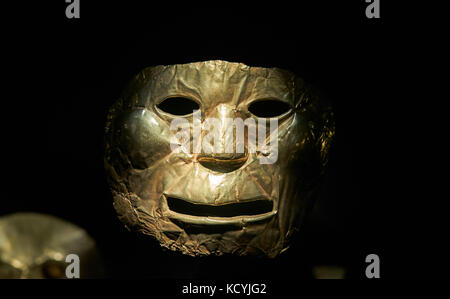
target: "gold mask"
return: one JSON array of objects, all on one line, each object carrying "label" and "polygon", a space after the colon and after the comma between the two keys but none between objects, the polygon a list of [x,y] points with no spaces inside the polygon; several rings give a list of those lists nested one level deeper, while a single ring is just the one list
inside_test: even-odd
[{"label": "gold mask", "polygon": [[16,213],[0,217],[0,279],[27,278],[48,278],[57,279],[66,278],[66,268],[71,264],[66,261],[67,255],[76,254],[79,259],[79,270],[80,278],[94,278],[103,276],[103,266],[94,240],[81,228],[69,222],[50,215],[34,213]]},{"label": "gold mask", "polygon": [[[290,72],[276,68],[249,67],[243,64],[220,61],[207,61],[180,65],[149,67],[136,76],[122,96],[111,108],[107,119],[106,132],[105,165],[114,200],[114,206],[122,222],[129,228],[154,237],[165,247],[190,255],[220,255],[224,254],[276,256],[287,248],[292,235],[298,228],[312,199],[317,181],[327,162],[328,151],[334,132],[331,108],[319,99],[303,81]],[[245,151],[232,153],[209,152],[204,149],[194,150],[194,141],[178,152],[171,149],[177,131],[171,129],[172,120],[183,118],[189,123],[188,131],[195,137],[195,115],[199,116],[201,123],[200,145],[208,132],[204,120],[208,118],[218,119],[222,124],[216,132],[220,138],[215,143],[230,142],[236,150],[239,142],[236,136],[227,134],[233,127],[225,119],[251,119],[266,122],[267,145],[271,139],[277,141],[278,149],[275,163],[261,163],[261,158],[272,154],[260,149],[251,151],[248,138],[252,133],[249,125],[245,131],[245,138],[241,146]],[[269,117],[278,123],[276,136],[269,126]],[[192,108],[197,108],[200,114],[194,114]]]}]

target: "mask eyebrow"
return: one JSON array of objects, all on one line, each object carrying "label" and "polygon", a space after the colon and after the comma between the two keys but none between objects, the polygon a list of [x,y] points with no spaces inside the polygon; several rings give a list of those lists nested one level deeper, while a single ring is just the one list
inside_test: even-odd
[{"label": "mask eyebrow", "polygon": [[272,99],[283,102],[291,106],[295,106],[295,92],[294,85],[287,83],[279,78],[259,78],[261,77],[255,79],[254,85],[251,87],[250,94],[251,102],[262,99]]},{"label": "mask eyebrow", "polygon": [[193,77],[198,77],[190,74],[193,71],[189,69],[187,70],[181,69],[174,66],[166,66],[158,75],[152,77],[147,88],[152,91],[151,92],[148,97],[148,102],[152,105],[158,105],[167,98],[174,97],[184,97],[194,101],[200,105],[204,97],[200,87],[201,83],[191,82]]}]

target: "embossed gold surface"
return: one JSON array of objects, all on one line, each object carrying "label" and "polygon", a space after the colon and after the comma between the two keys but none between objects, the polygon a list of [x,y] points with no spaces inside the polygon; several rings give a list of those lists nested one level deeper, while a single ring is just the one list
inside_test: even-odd
[{"label": "embossed gold surface", "polygon": [[[276,68],[249,67],[243,64],[220,61],[208,61],[187,64],[149,67],[136,76],[122,96],[111,108],[107,119],[106,130],[105,166],[114,200],[114,206],[122,222],[129,228],[155,237],[164,247],[191,255],[223,254],[276,256],[287,248],[293,233],[298,229],[313,198],[317,181],[326,165],[329,147],[334,134],[334,124],[330,107],[314,94],[304,81],[288,71]],[[177,116],[158,109],[160,102],[173,97],[183,97],[195,102],[200,106],[202,120],[208,117],[214,117],[222,120],[226,118],[258,118],[248,110],[253,102],[272,99],[288,104],[291,109],[278,117],[278,158],[275,164],[261,164],[258,158],[263,152],[250,153],[245,143],[245,153],[219,154],[172,152],[170,146],[174,132],[170,130],[170,122]],[[271,209],[258,214],[251,213],[252,205],[256,208],[261,202],[270,203]],[[184,210],[172,210],[170,202],[185,202]],[[182,116],[192,124],[193,115]],[[207,212],[198,215],[194,212],[197,208]],[[207,211],[218,211],[218,216],[213,212],[210,216]]]}]

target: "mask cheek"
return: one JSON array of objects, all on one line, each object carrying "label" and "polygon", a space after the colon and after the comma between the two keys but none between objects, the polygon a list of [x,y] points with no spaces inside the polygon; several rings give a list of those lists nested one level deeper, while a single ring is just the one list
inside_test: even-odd
[{"label": "mask cheek", "polygon": [[320,149],[315,140],[315,139],[308,129],[308,127],[302,122],[297,123],[290,129],[291,133],[284,136],[279,145],[280,151],[282,150],[286,157],[281,159],[282,163],[286,163],[293,172],[291,175],[298,178],[303,181],[307,178],[314,180],[317,176],[321,168]]},{"label": "mask cheek", "polygon": [[122,153],[123,158],[128,159],[134,169],[145,169],[150,167],[162,159],[171,151],[169,142],[170,138],[170,133],[169,126],[154,113],[146,109],[138,109],[125,114],[116,121],[116,134],[120,135],[115,137],[119,141],[119,147]]}]

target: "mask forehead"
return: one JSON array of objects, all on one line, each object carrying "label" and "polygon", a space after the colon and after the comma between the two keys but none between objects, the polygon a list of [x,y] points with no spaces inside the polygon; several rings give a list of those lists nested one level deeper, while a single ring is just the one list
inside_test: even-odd
[{"label": "mask forehead", "polygon": [[205,110],[210,109],[219,104],[226,104],[234,106],[246,105],[256,99],[277,99],[295,107],[294,75],[287,71],[275,68],[270,69],[254,67],[249,67],[243,64],[220,61],[209,61],[183,65],[161,66],[145,69],[136,79],[145,82],[136,97],[135,106],[150,107],[159,103],[166,98],[173,96],[184,96],[192,99],[203,105]]}]

